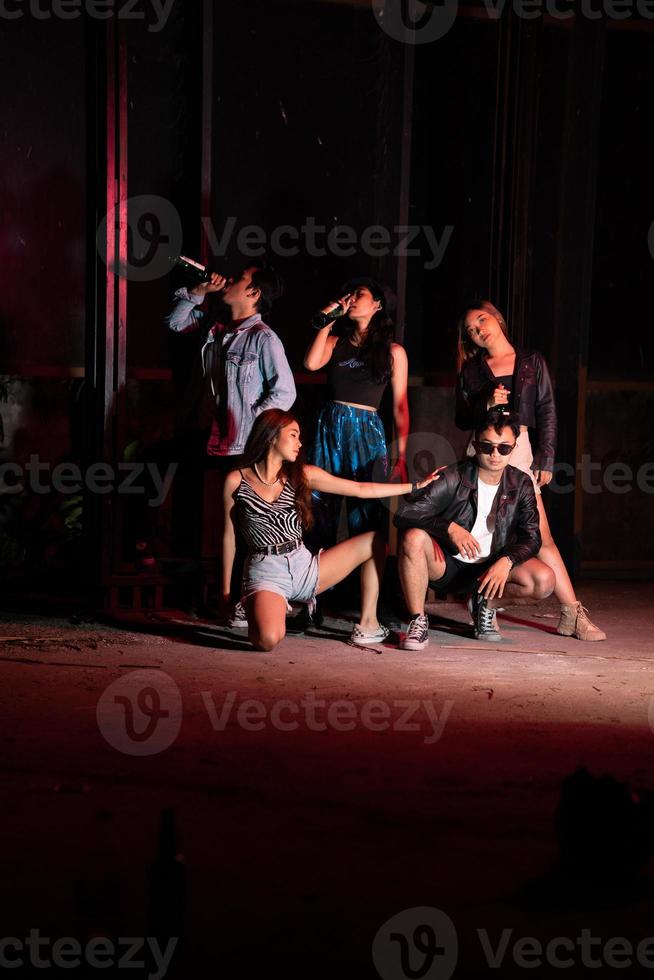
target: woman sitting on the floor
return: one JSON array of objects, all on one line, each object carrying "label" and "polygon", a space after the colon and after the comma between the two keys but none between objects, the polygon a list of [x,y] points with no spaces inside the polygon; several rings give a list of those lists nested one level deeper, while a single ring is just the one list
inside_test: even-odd
[{"label": "woman sitting on the floor", "polygon": [[225,529],[223,538],[222,599],[228,602],[230,581],[235,551],[235,526],[239,528],[248,548],[243,580],[242,598],[247,615],[250,640],[257,649],[270,651],[284,638],[286,613],[291,600],[314,605],[315,596],[341,581],[357,567],[362,566],[361,616],[351,635],[351,642],[361,645],[383,641],[390,631],[377,621],[376,608],[380,584],[378,570],[384,560],[385,544],[378,532],[367,531],[314,556],[303,544],[302,534],[312,523],[311,490],[367,499],[396,496],[427,485],[439,477],[435,473],[415,484],[362,483],[336,477],[315,466],[305,465],[300,458],[300,428],[295,418],[287,412],[273,408],[262,413],[256,420],[245,448],[246,467],[228,474],[224,485]]}]

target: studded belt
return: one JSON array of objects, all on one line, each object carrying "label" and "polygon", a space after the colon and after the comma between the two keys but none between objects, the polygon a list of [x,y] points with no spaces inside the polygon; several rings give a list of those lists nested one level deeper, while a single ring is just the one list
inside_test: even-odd
[{"label": "studded belt", "polygon": [[299,538],[294,540],[266,546],[266,547],[254,550],[249,553],[252,555],[261,555],[268,556],[273,555],[277,556],[289,553],[302,545],[302,539]]}]

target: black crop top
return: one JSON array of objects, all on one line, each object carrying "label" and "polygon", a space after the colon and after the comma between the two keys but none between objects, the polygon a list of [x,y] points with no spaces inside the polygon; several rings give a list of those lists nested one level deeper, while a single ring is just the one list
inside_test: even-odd
[{"label": "black crop top", "polygon": [[328,374],[332,400],[354,403],[378,408],[387,383],[377,383],[361,359],[360,349],[351,343],[348,338],[342,338],[335,346],[328,367]]}]

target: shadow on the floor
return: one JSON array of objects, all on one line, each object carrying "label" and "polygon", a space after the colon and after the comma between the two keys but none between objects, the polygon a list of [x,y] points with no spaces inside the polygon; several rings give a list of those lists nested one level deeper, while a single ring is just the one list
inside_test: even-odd
[{"label": "shadow on the floor", "polygon": [[500,614],[502,619],[502,620],[515,625],[524,626],[534,630],[557,636],[559,635],[555,628],[539,622],[532,619],[526,620],[514,615],[510,615],[504,612]]},{"label": "shadow on the floor", "polygon": [[305,631],[304,635],[316,638],[330,640],[347,640],[352,630],[329,626],[324,623],[319,626],[313,627],[309,630]]},{"label": "shadow on the floor", "polygon": [[130,618],[124,620],[113,618],[108,622],[115,628],[150,635],[165,636],[171,640],[197,646],[216,647],[222,650],[241,652],[254,651],[245,631],[240,631],[240,635],[227,628],[203,622],[160,619],[154,620]]},{"label": "shadow on the floor", "polygon": [[428,614],[429,628],[434,629],[452,636],[457,636],[466,639],[474,638],[474,632],[471,624],[462,623],[458,620],[454,620],[431,613]]},{"label": "shadow on the floor", "polygon": [[[111,618],[110,622],[113,627],[145,634],[165,636],[174,641],[199,646],[218,648],[222,650],[239,652],[254,651],[244,630],[235,631],[226,627],[204,621],[160,618],[156,619],[128,617],[124,619]],[[313,639],[349,642],[351,626],[331,625],[324,621],[318,625],[309,625],[307,629],[293,629],[293,617],[289,617],[287,636],[304,636]],[[474,639],[473,625],[433,613],[428,613],[429,628],[446,635],[463,639]],[[557,635],[555,628],[535,621],[523,619],[517,616],[500,613],[504,623],[528,628],[552,635]],[[373,647],[399,647],[401,631],[393,630],[386,641]],[[328,616],[339,620],[338,616],[329,611]],[[352,621],[356,621],[356,616],[351,616]]]}]

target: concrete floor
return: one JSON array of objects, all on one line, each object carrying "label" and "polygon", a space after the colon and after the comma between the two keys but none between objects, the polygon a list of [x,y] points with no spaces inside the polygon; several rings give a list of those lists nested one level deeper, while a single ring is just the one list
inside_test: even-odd
[{"label": "concrete floor", "polygon": [[[505,638],[498,646],[473,641],[463,605],[433,605],[432,643],[424,652],[406,653],[391,645],[360,649],[345,644],[349,624],[333,619],[311,634],[287,638],[273,654],[254,653],[240,635],[207,624],[146,618],[123,628],[84,622],[4,615],[0,627],[3,850],[4,936],[26,937],[33,928],[46,937],[142,936],[185,931],[185,944],[167,976],[248,978],[276,971],[286,976],[355,978],[560,976],[556,948],[527,960],[519,939],[561,937],[575,946],[568,976],[597,974],[592,955],[611,976],[616,936],[637,944],[654,933],[654,903],[647,866],[643,888],[597,895],[549,872],[557,855],[553,818],[563,778],[581,765],[598,775],[608,772],[639,790],[653,790],[654,655],[652,583],[589,583],[579,592],[610,640],[595,645],[557,636],[554,603],[508,607],[500,622]],[[180,855],[151,878],[160,815],[173,807]],[[416,927],[433,920],[439,946],[432,963],[411,946]],[[653,975],[644,946],[622,976]],[[374,938],[391,916],[423,905],[441,912],[410,913]],[[578,938],[585,928],[598,938],[591,955]],[[488,960],[504,936],[507,952],[494,968]],[[402,966],[401,941],[388,933],[405,934],[412,954]],[[66,976],[97,976],[87,964]],[[156,896],[171,918],[162,924]],[[156,975],[152,967],[131,975]]]}]

